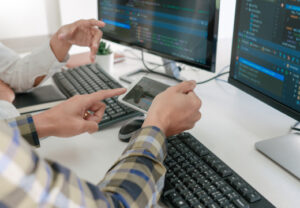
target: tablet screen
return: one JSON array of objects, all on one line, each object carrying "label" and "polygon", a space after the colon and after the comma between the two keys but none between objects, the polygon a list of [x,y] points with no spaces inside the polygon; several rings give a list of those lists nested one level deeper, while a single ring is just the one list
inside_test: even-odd
[{"label": "tablet screen", "polygon": [[152,102],[156,95],[157,95],[163,91],[165,91],[169,86],[146,77],[144,77],[124,96],[123,101],[127,102],[145,111],[148,111],[152,103]]}]

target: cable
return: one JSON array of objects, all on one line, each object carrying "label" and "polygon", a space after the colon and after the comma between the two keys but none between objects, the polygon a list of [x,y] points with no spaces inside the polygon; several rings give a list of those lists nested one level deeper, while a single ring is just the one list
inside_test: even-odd
[{"label": "cable", "polygon": [[[142,57],[141,59],[143,64],[147,71],[151,72],[152,73],[160,75],[175,80],[179,82],[181,82],[184,80],[181,80],[161,72],[153,71],[161,67],[168,66],[166,65],[173,63],[171,62],[161,65],[159,65],[153,68],[152,69],[147,66],[144,56],[144,52],[142,49],[141,52]],[[231,66],[228,66],[230,65],[226,66],[215,76],[206,80],[196,83],[198,85],[204,84],[223,76],[230,73],[228,72],[230,71],[226,72],[222,72]]]},{"label": "cable", "polygon": [[223,76],[230,73],[228,72],[230,71],[224,72],[222,71],[224,71],[231,66],[228,66],[230,65],[223,67],[219,73],[215,76],[206,80],[199,82],[196,84],[199,85],[204,84],[209,82],[213,80],[214,80],[225,81],[223,80],[218,79],[218,78]]},{"label": "cable", "polygon": [[195,84],[199,85],[204,84],[216,79],[227,74],[229,74],[229,72],[222,72],[224,73],[219,73],[219,74],[211,78],[204,81],[202,81]]},{"label": "cable", "polygon": [[300,132],[300,128],[292,127],[291,130],[294,130]]},{"label": "cable", "polygon": [[[141,61],[142,60],[141,57],[140,57],[130,49],[126,49],[124,50],[132,54],[134,57],[124,55],[126,56],[124,57],[135,60],[140,60]],[[160,64],[148,61],[147,62],[147,63],[152,65],[159,66],[163,66],[161,65]]]},{"label": "cable", "polygon": [[300,132],[300,128],[297,128],[297,127],[299,124],[299,122],[296,122],[291,128],[290,130],[292,130]]},{"label": "cable", "polygon": [[145,51],[141,50],[142,58],[142,62],[144,66],[146,69],[147,70],[152,73],[160,75],[177,81],[180,82],[184,81],[183,80],[179,79],[176,78],[167,74],[155,71],[154,70],[158,69],[158,68],[166,66],[172,63],[173,62],[169,62],[162,65],[159,65],[153,68],[152,69],[147,66],[144,58],[144,52]]}]

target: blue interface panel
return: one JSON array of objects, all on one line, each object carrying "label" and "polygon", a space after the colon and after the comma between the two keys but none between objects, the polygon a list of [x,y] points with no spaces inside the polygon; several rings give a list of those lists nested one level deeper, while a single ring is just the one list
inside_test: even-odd
[{"label": "blue interface panel", "polygon": [[236,44],[234,50],[235,51],[234,78],[260,92],[285,105],[300,112],[300,20],[300,0],[242,0],[240,10],[239,19],[237,29],[238,27]]},{"label": "blue interface panel", "polygon": [[102,19],[107,25],[103,29],[104,35],[118,41],[141,47],[161,54],[165,54],[171,57],[178,61],[182,60],[196,64],[200,64],[209,65],[211,61],[211,57],[213,52],[210,46],[213,41],[213,27],[209,32],[210,26],[210,21],[214,19],[213,9],[215,6],[214,1],[208,0],[201,1],[195,0],[179,1],[167,0],[99,0],[99,19]]}]

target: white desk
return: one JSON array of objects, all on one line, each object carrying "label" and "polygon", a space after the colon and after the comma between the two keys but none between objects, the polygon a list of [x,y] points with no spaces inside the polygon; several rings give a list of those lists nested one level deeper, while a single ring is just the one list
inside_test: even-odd
[{"label": "white desk", "polygon": [[[255,150],[254,144],[258,141],[277,136],[286,134],[295,121],[274,109],[228,84],[224,82],[215,81],[197,87],[196,91],[203,101],[203,106],[201,110],[203,116],[201,120],[190,132],[213,152],[218,156],[277,207],[288,208],[300,207],[300,181],[295,178],[277,165]],[[49,138],[41,142],[41,148],[37,150],[41,156],[56,160],[72,169],[81,177],[95,184],[99,182],[109,168],[120,155],[126,145],[118,140],[118,130],[124,122],[100,131],[92,135],[86,134],[67,139],[55,138]],[[217,72],[224,66],[229,65],[230,53],[227,49],[230,48],[230,41],[224,41],[220,40],[217,68]],[[141,62],[135,60],[127,59],[126,62],[116,65],[113,75],[118,76],[142,66]],[[202,71],[196,72],[192,70],[182,73],[190,78],[199,77],[199,80],[203,80],[213,75]]]}]

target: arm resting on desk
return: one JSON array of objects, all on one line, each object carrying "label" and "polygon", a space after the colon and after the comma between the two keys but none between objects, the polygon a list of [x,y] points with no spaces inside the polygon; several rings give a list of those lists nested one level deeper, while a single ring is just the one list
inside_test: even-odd
[{"label": "arm resting on desk", "polygon": [[142,129],[140,133],[136,136],[135,141],[130,144],[119,160],[107,174],[99,187],[88,183],[80,179],[68,169],[54,162],[48,162],[40,158],[20,136],[16,129],[12,130],[5,125],[4,123],[0,122],[0,162],[1,172],[0,183],[2,187],[0,194],[0,204],[13,208],[16,204],[28,207],[42,206],[65,207],[65,206],[82,207],[145,207],[153,205],[158,201],[163,185],[165,169],[162,163],[166,153],[165,137],[160,130],[154,127],[149,127]]},{"label": "arm resting on desk", "polygon": [[32,51],[30,54],[22,58],[17,54],[15,52],[1,44],[0,45],[0,75],[1,79],[17,92],[23,92],[41,83],[44,79],[46,74],[46,79],[50,77],[59,69],[67,63],[63,62],[58,62],[50,47],[49,42],[46,43]]}]

